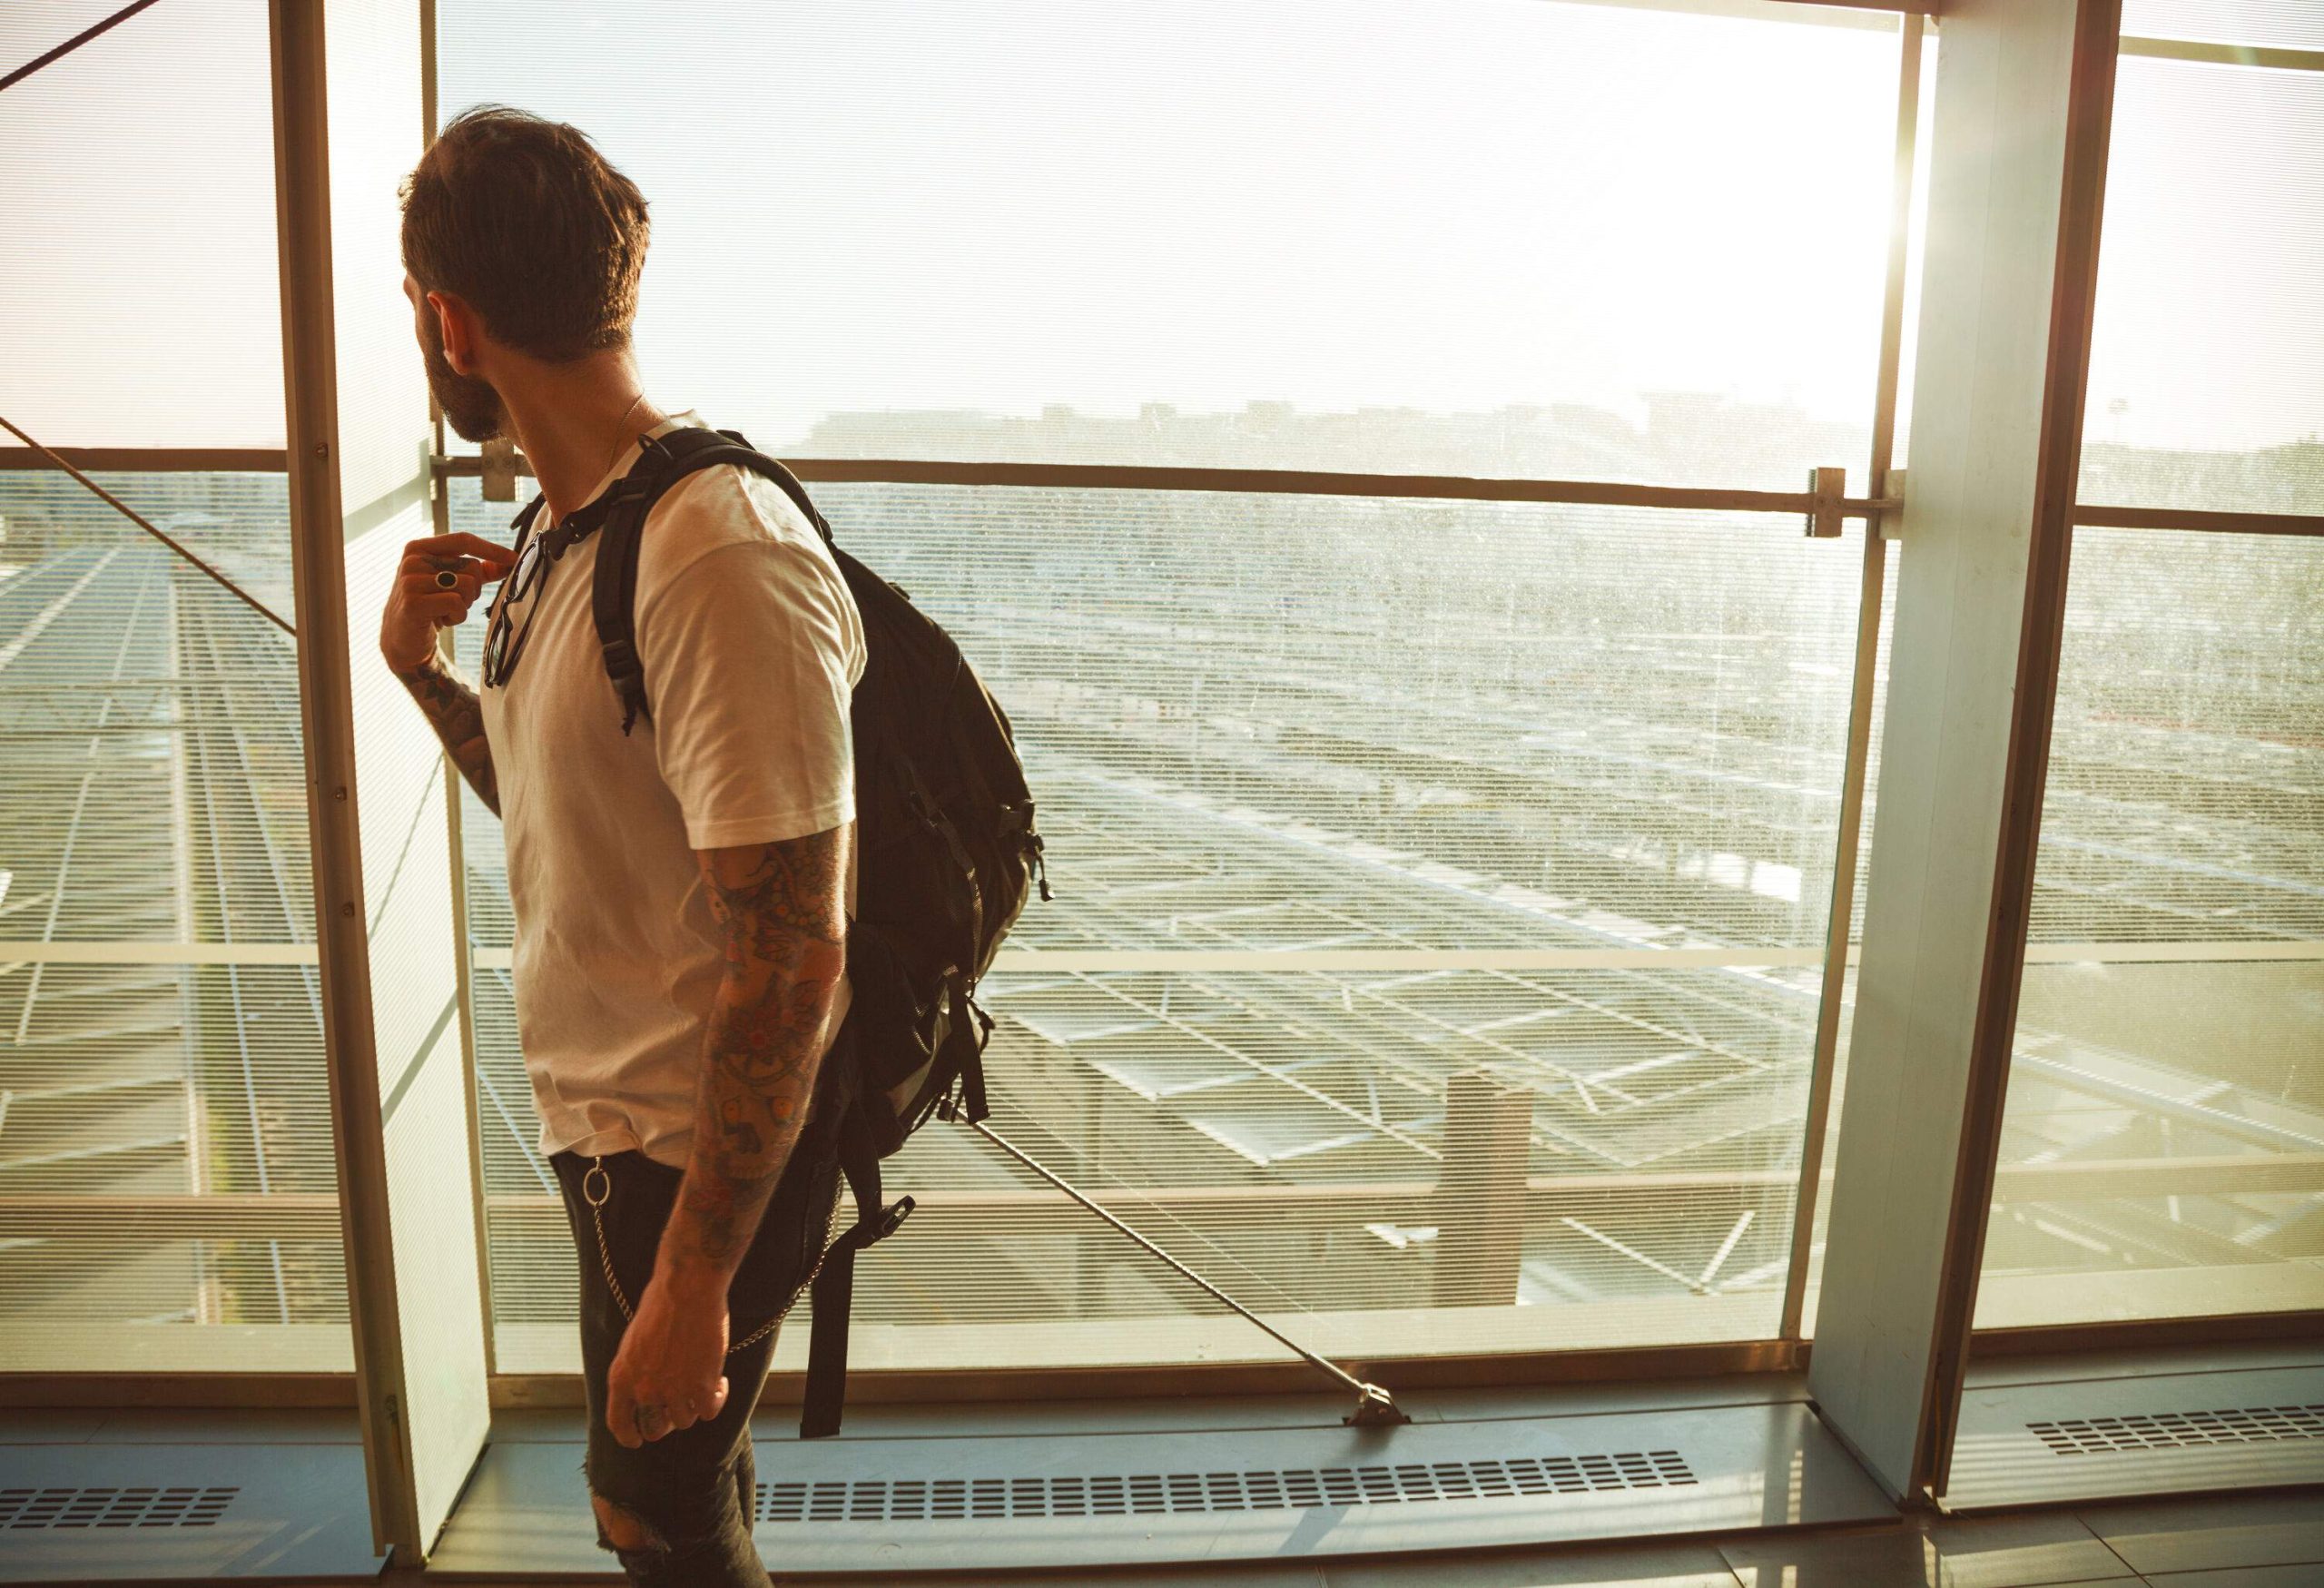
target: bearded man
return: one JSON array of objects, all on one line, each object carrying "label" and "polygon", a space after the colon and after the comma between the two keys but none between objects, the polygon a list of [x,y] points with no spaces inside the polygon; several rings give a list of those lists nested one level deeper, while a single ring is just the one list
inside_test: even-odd
[{"label": "bearded man", "polygon": [[[589,1433],[586,1469],[600,1537],[638,1584],[768,1584],[751,1539],[754,1473],[749,1425],[784,1307],[821,1253],[838,1191],[837,1161],[804,1128],[826,1051],[848,1036],[845,947],[854,875],[851,695],[866,659],[858,611],[822,538],[778,487],[731,465],[702,469],[668,490],[643,525],[635,609],[650,709],[629,733],[593,627],[590,590],[606,494],[639,459],[644,440],[699,419],[666,413],[645,396],[630,344],[649,231],[645,198],[576,128],[487,106],[448,124],[406,182],[400,242],[418,339],[444,417],[467,439],[514,439],[539,482],[522,559],[475,535],[409,542],[382,618],[380,646],[477,794],[505,824],[518,1031],[541,1123],[540,1149],[558,1178],[576,1248]],[[439,654],[438,638],[497,580],[480,683],[471,686]]]}]

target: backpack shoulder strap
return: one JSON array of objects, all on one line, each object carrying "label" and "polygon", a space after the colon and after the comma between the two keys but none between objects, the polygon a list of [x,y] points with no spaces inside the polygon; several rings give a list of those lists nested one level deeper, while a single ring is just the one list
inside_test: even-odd
[{"label": "backpack shoulder strap", "polygon": [[791,498],[828,546],[836,547],[832,528],[810,498],[803,485],[786,466],[770,456],[756,451],[739,431],[717,432],[742,449],[743,455],[731,456],[720,459],[748,469],[776,484]]},{"label": "backpack shoulder strap", "polygon": [[624,708],[622,732],[626,736],[641,714],[651,719],[632,618],[644,520],[668,484],[650,453],[642,455],[639,464],[608,492],[612,507],[601,528],[592,587],[593,617],[606,669]]},{"label": "backpack shoulder strap", "polygon": [[606,494],[608,508],[596,557],[592,595],[593,616],[607,674],[624,707],[623,732],[627,735],[640,715],[651,721],[635,625],[635,607],[643,525],[655,504],[683,478],[704,469],[732,463],[761,475],[783,488],[829,544],[832,533],[795,478],[778,461],[754,450],[740,433],[689,427],[645,440],[637,465]]}]

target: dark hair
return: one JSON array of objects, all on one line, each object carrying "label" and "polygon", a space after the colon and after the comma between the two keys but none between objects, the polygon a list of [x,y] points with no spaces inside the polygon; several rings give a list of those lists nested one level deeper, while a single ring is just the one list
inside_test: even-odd
[{"label": "dark hair", "polygon": [[502,105],[482,105],[466,111],[443,128],[402,186],[401,249],[404,267],[423,291],[442,291],[460,297],[478,311],[490,335],[507,348],[558,363],[627,344],[650,232],[646,202],[637,186],[611,164],[579,129]]}]

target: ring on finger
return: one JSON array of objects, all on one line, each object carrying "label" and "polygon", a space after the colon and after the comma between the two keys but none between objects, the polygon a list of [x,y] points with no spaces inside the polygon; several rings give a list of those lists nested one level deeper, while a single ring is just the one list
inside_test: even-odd
[{"label": "ring on finger", "polygon": [[439,589],[449,590],[457,588],[458,582],[458,576],[450,569],[439,569],[435,576],[435,583]]}]

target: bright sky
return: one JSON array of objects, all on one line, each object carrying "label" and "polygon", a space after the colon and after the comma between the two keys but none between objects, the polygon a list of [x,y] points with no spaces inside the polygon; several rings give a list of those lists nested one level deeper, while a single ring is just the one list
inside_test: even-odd
[{"label": "bright sky", "polygon": [[[675,23],[601,0],[439,0],[443,106],[494,98],[579,123],[646,189],[656,222],[639,340],[653,390],[781,439],[827,411],[920,407],[1126,411],[1148,399],[1213,410],[1273,399],[1319,410],[1398,404],[1441,411],[1574,400],[1634,412],[1643,393],[1686,390],[1796,402],[1817,416],[1863,422],[1875,350],[1896,42],[1894,33],[1531,0],[1202,0],[1136,7],[1069,0],[702,2]],[[280,444],[281,427],[264,8],[241,0],[169,0],[0,99],[0,199],[15,222],[0,244],[0,409],[69,443]],[[2324,74],[2135,64],[2125,65],[2093,386],[2093,437],[2162,444],[2246,446],[2324,429]],[[0,11],[0,61],[22,60],[111,6],[64,0]],[[2178,19],[2215,0],[2142,0]]]},{"label": "bright sky", "polygon": [[567,25],[546,27],[544,5],[451,2],[444,10],[445,107],[493,98],[577,122],[642,182],[658,224],[640,341],[658,381],[780,430],[825,409],[966,406],[1029,413],[1049,401],[1123,412],[1147,399],[1208,410],[1278,399],[1312,409],[1398,404],[1443,411],[1568,399],[1628,408],[1646,390],[1730,390],[1856,419],[1869,400],[1896,47],[1894,34],[1508,0],[1438,6],[1388,0],[1090,7],[1085,4],[706,5],[686,29],[640,28],[626,7],[557,5]]}]

